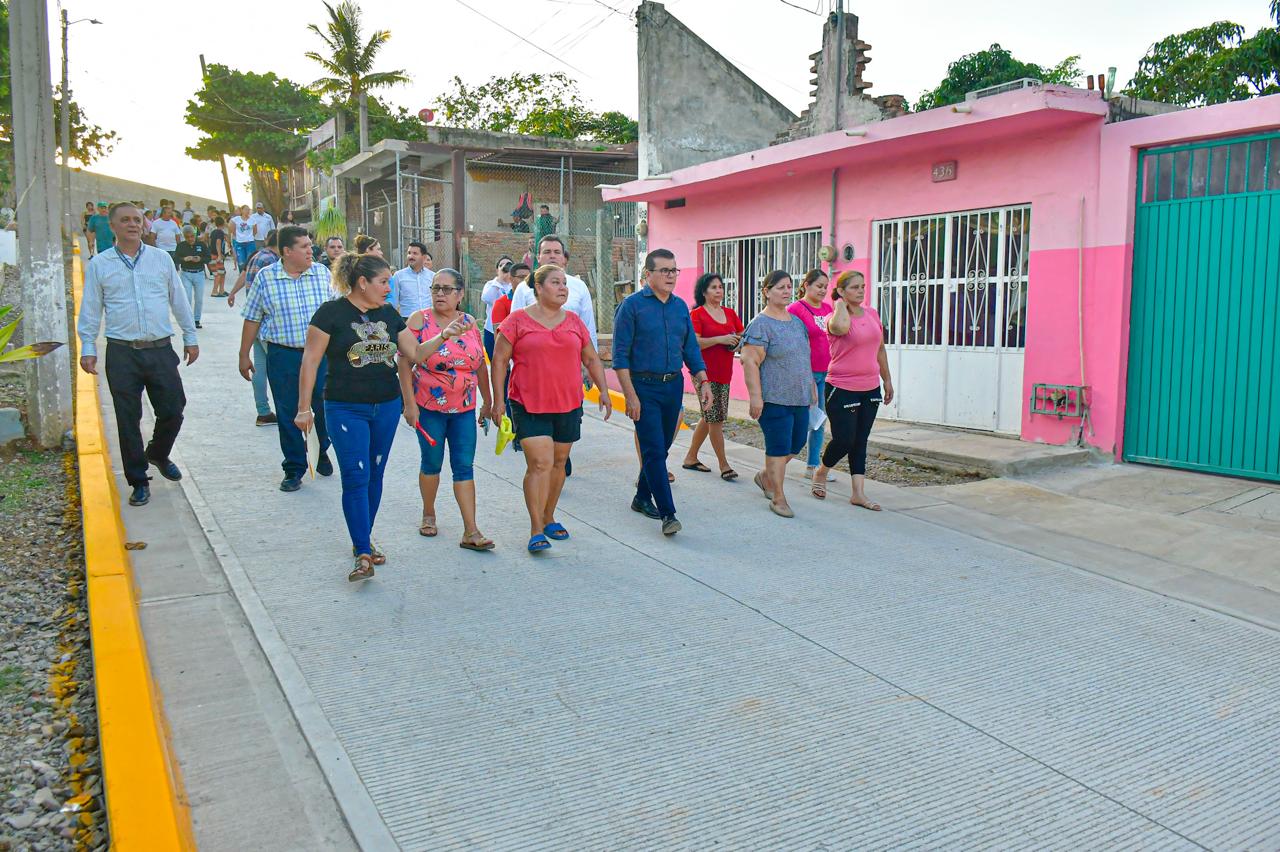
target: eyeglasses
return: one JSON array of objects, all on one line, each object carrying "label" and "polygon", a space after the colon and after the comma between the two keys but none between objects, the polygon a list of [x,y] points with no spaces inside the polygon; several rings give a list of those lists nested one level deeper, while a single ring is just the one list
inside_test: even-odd
[{"label": "eyeglasses", "polygon": [[678,275],[680,271],[680,268],[655,268],[652,272],[663,275]]},{"label": "eyeglasses", "polygon": [[434,294],[445,294],[456,291],[460,291],[462,287],[446,286],[432,286],[429,291]]}]

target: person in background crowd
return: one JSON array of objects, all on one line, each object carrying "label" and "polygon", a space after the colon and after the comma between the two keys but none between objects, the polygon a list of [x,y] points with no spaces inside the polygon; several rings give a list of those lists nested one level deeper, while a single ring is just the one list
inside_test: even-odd
[{"label": "person in background crowd", "polygon": [[[643,462],[631,508],[661,522],[662,535],[671,536],[683,528],[677,519],[666,462],[679,423],[683,402],[683,369],[687,367],[698,389],[703,408],[711,405],[711,388],[707,383],[706,368],[685,301],[673,293],[679,272],[673,252],[661,248],[648,252],[644,264],[645,287],[625,299],[618,307],[614,322],[613,366],[626,401],[626,415],[633,420]],[[607,387],[601,386],[601,401],[607,397]]]},{"label": "person in background crowd", "polygon": [[425,266],[428,251],[423,243],[415,241],[409,243],[406,253],[408,265],[395,273],[391,280],[391,290],[388,303],[397,308],[402,317],[407,317],[418,311],[429,309],[433,302],[431,287],[434,276],[433,272]]},{"label": "person in background crowd", "polygon": [[263,269],[279,261],[280,257],[277,247],[278,231],[273,230],[268,232],[262,247],[251,256],[239,275],[235,284],[228,297],[228,307],[234,307],[236,295],[243,289],[252,285],[256,274]]},{"label": "person in background crowd", "polygon": [[210,250],[210,260],[208,269],[213,278],[213,284],[210,296],[217,298],[225,298],[225,260],[228,248],[228,244],[225,228],[225,219],[217,215],[211,222],[211,228],[208,233],[207,239]]},{"label": "person in background crowd", "polygon": [[[428,353],[427,347],[417,342],[396,311],[384,302],[389,288],[390,269],[385,260],[374,256],[346,254],[338,260],[332,273],[333,283],[318,283],[327,271],[310,260],[310,241],[302,227],[281,227],[282,265],[270,267],[265,276],[287,264],[308,265],[306,289],[311,296],[326,298],[332,288],[341,298],[322,301],[311,315],[295,379],[298,410],[291,423],[298,435],[328,426],[341,472],[343,511],[355,561],[347,580],[355,582],[373,577],[375,565],[383,565],[387,558],[370,540],[380,503],[384,475],[402,406],[395,355],[420,362]],[[324,400],[319,417],[313,409],[313,400],[318,394]]]},{"label": "person in background crowd", "polygon": [[187,200],[181,213],[181,223],[184,225],[192,223],[192,219],[197,215],[191,206],[191,202]]},{"label": "person in background crowd", "polygon": [[764,434],[765,446],[765,470],[754,477],[755,482],[769,500],[770,509],[780,517],[791,518],[795,516],[784,494],[785,470],[788,461],[802,450],[808,437],[808,407],[816,402],[816,390],[811,373],[809,339],[803,323],[787,311],[792,299],[792,279],[784,270],[774,270],[761,282],[767,304],[747,327],[742,335],[742,363],[750,401],[750,415],[757,420]]},{"label": "person in background crowd", "polygon": [[499,298],[510,293],[512,289],[510,271],[513,264],[509,256],[501,255],[495,263],[495,277],[486,283],[482,289],[481,298],[486,307],[486,315],[484,327],[484,348],[491,360],[494,346],[494,335],[493,308]]},{"label": "person in background crowd", "polygon": [[[495,422],[500,422],[506,406],[505,392],[508,363],[515,361],[511,376],[511,408],[516,432],[522,443],[527,468],[523,488],[531,525],[527,550],[533,554],[551,548],[551,540],[566,540],[570,534],[554,517],[565,477],[565,465],[572,443],[580,439],[583,395],[582,372],[584,367],[599,387],[606,388],[604,370],[585,323],[575,314],[563,309],[570,296],[564,271],[556,265],[541,266],[534,275],[536,301],[523,310],[514,311],[501,325],[491,366],[494,400],[488,416]],[[612,412],[607,393],[601,393],[600,408],[606,421]]]},{"label": "person in background crowd", "polygon": [[[829,285],[829,277],[821,269],[811,269],[802,280],[800,297],[788,305],[788,311],[804,323],[810,342],[811,368],[817,391],[818,405],[825,410],[825,380],[830,354],[826,325],[834,309],[825,301]],[[811,431],[808,441],[806,476],[811,478],[820,462],[825,427],[820,427]]]},{"label": "person in background crowd", "polygon": [[331,269],[334,262],[344,254],[345,248],[345,244],[342,237],[334,235],[327,238],[324,244],[324,255],[319,262],[327,268]]},{"label": "person in background crowd", "polygon": [[736,312],[724,305],[725,287],[720,275],[711,271],[699,277],[694,290],[695,309],[691,312],[691,321],[706,365],[707,381],[711,389],[711,404],[702,407],[702,418],[695,429],[682,468],[710,472],[699,460],[698,455],[703,442],[709,437],[719,465],[721,479],[729,481],[739,476],[729,464],[726,455],[723,428],[728,412],[729,395],[734,363],[734,354],[742,335],[743,325]]},{"label": "person in background crowd", "polygon": [[[169,457],[182,424],[186,398],[178,371],[179,358],[171,346],[171,312],[181,327],[186,364],[193,365],[199,354],[196,329],[178,272],[170,256],[142,243],[142,214],[135,205],[125,202],[111,206],[108,215],[116,237],[115,248],[101,251],[86,264],[81,312],[77,326],[81,350],[80,369],[97,376],[97,338],[105,315],[107,346],[105,370],[114,408],[125,477],[131,489],[128,504],[141,507],[150,501],[148,464],[155,465],[164,478],[177,482],[183,475]],[[144,449],[141,433],[142,395],[145,389],[155,416],[153,435]]]},{"label": "person in background crowd", "polygon": [[[255,426],[278,425],[278,418],[276,413],[272,411],[271,405],[267,347],[265,341],[259,339],[254,341],[252,352],[254,368],[252,382],[256,413]],[[228,308],[234,308],[236,295],[241,289],[252,286],[258,273],[263,269],[278,262],[279,256],[276,249],[278,236],[276,231],[271,231],[263,248],[252,255],[238,277],[237,281],[227,299]]]},{"label": "person in background crowd", "polygon": [[209,262],[210,254],[208,247],[196,239],[195,228],[191,225],[184,225],[182,229],[183,239],[175,250],[174,257],[178,263],[181,277],[192,308],[196,329],[202,328],[201,320],[202,314],[203,293],[205,282],[205,265]]},{"label": "person in background crowd", "polygon": [[355,243],[356,254],[370,254],[385,259],[383,251],[380,243],[376,238],[366,235],[357,235]]},{"label": "person in background crowd", "polygon": [[530,236],[527,240],[526,247],[526,251],[523,256],[521,262],[532,270],[534,262],[536,258],[534,237]]},{"label": "person in background crowd", "polygon": [[[259,337],[266,345],[265,365],[272,396],[275,402],[284,477],[280,485],[281,492],[298,491],[307,466],[305,438],[294,421],[298,409],[299,376],[310,320],[322,304],[330,299],[330,272],[311,262],[310,242],[304,229],[297,226],[287,226],[279,232],[280,260],[257,273],[242,313],[244,320],[240,345],[239,372],[247,380],[252,382],[256,369],[250,354]],[[333,468],[327,454],[329,440],[323,415],[315,419],[322,452],[314,472],[323,476],[332,475]],[[318,394],[323,392],[326,366],[321,360],[313,387]]]},{"label": "person in background crowd", "polygon": [[[495,336],[498,331],[501,323],[509,316],[512,310],[511,293],[510,291],[495,301],[492,314]],[[512,291],[518,286],[526,281],[531,273],[530,267],[524,263],[518,263],[511,266],[510,273]]]},{"label": "person in background crowd", "polygon": [[90,241],[95,249],[94,254],[109,250],[115,243],[116,238],[112,228],[109,213],[109,208],[107,202],[97,202],[96,211],[88,220],[88,228],[93,237]]},{"label": "person in background crowd", "polygon": [[178,241],[181,237],[181,227],[172,208],[167,206],[162,208],[161,217],[152,223],[152,231],[155,242],[155,247],[169,253],[176,266],[177,260],[175,253]]},{"label": "person in background crowd", "polygon": [[267,237],[268,233],[276,228],[276,224],[272,216],[266,212],[264,202],[258,201],[255,205],[254,213],[248,218],[253,230],[253,236],[257,248],[261,248]]},{"label": "person in background crowd", "polygon": [[279,220],[279,227],[288,224],[297,224],[293,212],[287,209],[281,213]]},{"label": "person in background crowd", "polygon": [[[479,531],[476,518],[476,495],[473,466],[477,439],[477,408],[482,418],[492,406],[489,379],[477,321],[459,309],[465,288],[457,270],[441,269],[431,285],[432,305],[411,315],[406,322],[426,353],[421,364],[412,364],[401,358],[400,369],[404,419],[417,432],[420,454],[419,484],[423,509],[418,533],[429,538],[438,534],[435,506],[446,447],[449,455],[454,495],[465,526],[459,547],[477,551],[493,550],[495,544]],[[431,443],[417,429],[424,430],[435,442]]]},{"label": "person in background crowd", "polygon": [[243,272],[250,258],[257,249],[257,245],[254,237],[254,229],[247,205],[241,205],[236,216],[230,219],[237,268]]},{"label": "person in background crowd", "polygon": [[95,213],[95,204],[91,201],[87,201],[81,217],[82,226],[81,231],[85,238],[88,252],[90,259],[96,253],[97,249],[96,235],[92,230],[90,226],[90,220]]},{"label": "person in background crowd", "polygon": [[852,481],[851,504],[879,512],[881,507],[865,495],[865,478],[867,441],[881,402],[891,404],[894,393],[879,314],[865,304],[865,278],[861,272],[845,271],[836,281],[836,305],[826,327],[830,340],[831,360],[827,378],[826,409],[831,422],[832,438],[812,479],[812,495],[820,500],[825,498],[828,473],[844,458],[848,458]]}]

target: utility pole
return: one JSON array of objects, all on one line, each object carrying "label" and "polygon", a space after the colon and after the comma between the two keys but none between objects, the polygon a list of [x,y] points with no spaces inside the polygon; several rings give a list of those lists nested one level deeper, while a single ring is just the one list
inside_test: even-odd
[{"label": "utility pole", "polygon": [[68,239],[74,239],[74,225],[70,199],[70,169],[69,165],[70,143],[70,117],[68,45],[68,14],[63,8],[60,13],[61,27],[62,69],[60,115],[60,141],[62,165],[61,174],[61,199],[64,232]]},{"label": "utility pole", "polygon": [[368,133],[368,110],[367,93],[362,91],[358,96],[359,118],[359,135],[358,139],[361,153],[369,148]]},{"label": "utility pole", "polygon": [[[228,205],[227,210],[229,214],[234,214],[235,206],[233,201],[226,162],[225,155],[220,155],[219,159],[224,186]],[[205,86],[209,85],[204,55],[200,53],[199,57],[202,75],[202,80]]]},{"label": "utility pole", "polygon": [[64,344],[48,354],[28,361],[28,418],[34,439],[43,447],[60,446],[64,434],[71,426],[71,379],[65,278],[59,221],[58,176],[56,172],[47,9],[47,0],[11,0],[9,8],[11,83],[12,96],[20,278],[22,297],[22,331],[25,342],[58,342]]}]

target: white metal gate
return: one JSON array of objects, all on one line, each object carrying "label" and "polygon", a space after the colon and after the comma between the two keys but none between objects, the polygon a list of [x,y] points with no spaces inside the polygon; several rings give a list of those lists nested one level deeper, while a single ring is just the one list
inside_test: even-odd
[{"label": "white metal gate", "polygon": [[819,265],[818,251],[821,244],[821,228],[799,231],[702,242],[702,273],[716,273],[722,277],[726,288],[725,304],[737,312],[744,324],[748,323],[762,307],[762,295],[759,288],[760,282],[771,271],[781,269],[788,272],[797,286],[807,272]]},{"label": "white metal gate", "polygon": [[886,347],[894,371],[896,398],[885,414],[900,419],[1014,433],[1020,432],[1022,409],[1022,381],[1026,334],[1030,205],[1008,207],[875,222],[872,278],[876,285],[876,304],[885,328]]}]

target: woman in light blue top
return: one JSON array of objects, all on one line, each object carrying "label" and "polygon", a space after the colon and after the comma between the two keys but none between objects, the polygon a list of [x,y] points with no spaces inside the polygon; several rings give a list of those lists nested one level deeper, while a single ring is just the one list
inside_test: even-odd
[{"label": "woman in light blue top", "polygon": [[762,286],[766,301],[765,307],[747,326],[742,337],[742,365],[750,400],[750,415],[758,420],[765,437],[765,470],[753,479],[770,501],[770,510],[782,517],[795,517],[784,495],[785,468],[788,462],[805,447],[809,433],[808,408],[818,400],[810,364],[810,349],[808,333],[803,322],[787,310],[792,298],[793,283],[789,273],[776,269],[763,279]]}]

